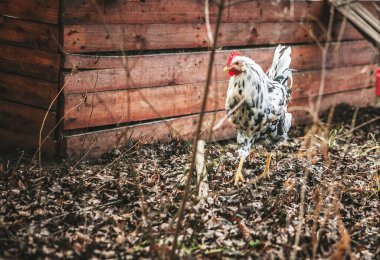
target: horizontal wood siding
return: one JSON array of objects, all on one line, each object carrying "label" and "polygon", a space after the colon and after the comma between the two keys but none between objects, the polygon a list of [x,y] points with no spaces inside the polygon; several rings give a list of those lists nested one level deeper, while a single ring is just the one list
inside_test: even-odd
[{"label": "horizontal wood siding", "polygon": [[[0,0],[0,134],[0,141],[3,147],[0,152],[17,147],[30,150],[36,150],[38,146],[39,132],[45,115],[47,115],[43,132],[43,138],[52,131],[57,121],[57,102],[52,102],[58,93],[60,64],[58,15],[59,9],[59,0],[38,0],[34,1],[26,0]],[[55,153],[56,147],[56,134],[54,130],[48,138],[43,150],[51,155]],[[51,106],[50,111],[46,111]]]},{"label": "horizontal wood siding", "polygon": [[3,42],[25,47],[33,48],[33,49],[57,52],[59,47],[59,43],[58,26],[51,24],[33,22],[16,18],[0,16],[0,42]]},{"label": "horizontal wood siding", "polygon": [[[70,70],[75,67],[78,70],[120,68],[124,69],[127,68],[132,73],[133,70],[145,70],[148,74],[150,70],[157,71],[157,68],[161,68],[160,71],[164,70],[168,68],[176,67],[180,70],[189,70],[193,68],[196,71],[206,69],[209,56],[209,52],[199,51],[201,52],[179,53],[171,53],[147,55],[121,56],[103,55],[105,56],[78,54],[65,54],[64,69]],[[349,41],[337,43],[332,42],[328,51],[328,55],[327,66],[339,66],[337,67],[349,66],[353,64],[365,64],[370,61],[376,61],[378,51],[369,43],[365,41]],[[298,70],[317,69],[321,69],[322,54],[321,49],[315,45],[297,45],[292,47],[292,66]],[[274,47],[259,48],[239,49],[242,54],[251,57],[257,63],[267,68],[273,59]],[[216,51],[215,62],[215,67],[224,66],[231,52],[230,50],[223,50],[221,51]],[[197,73],[187,73],[191,76],[197,76]],[[152,76],[157,77],[153,73]],[[175,77],[176,75],[170,75]],[[350,53],[350,55],[345,54]]]},{"label": "horizontal wood siding", "polygon": [[[64,121],[64,129],[73,129],[114,124],[137,121],[192,114],[200,112],[204,83],[188,84],[155,88],[146,88],[134,90],[127,90],[98,92],[94,94],[90,93],[86,93],[85,100],[83,94],[73,94],[65,96],[64,113],[66,115]],[[361,66],[328,70],[326,77],[326,84],[324,93],[331,93],[353,89],[366,87],[374,85],[374,79],[373,75],[377,65]],[[318,94],[321,78],[321,70],[300,72],[294,74],[294,90],[292,96],[293,99],[310,96]],[[206,111],[219,110],[224,108],[225,101],[228,84],[228,81],[217,81],[210,84],[210,91],[207,102]]]},{"label": "horizontal wood siding", "polygon": [[[164,141],[170,138],[178,138],[190,140],[194,137],[196,126],[200,115],[192,115],[178,118],[162,120],[158,121],[135,125],[131,126],[119,127],[107,130],[97,131],[80,134],[66,136],[65,140],[66,154],[69,157],[77,157],[86,153],[90,157],[96,157],[113,148],[119,148],[127,144],[130,139],[135,140],[139,140],[143,142]],[[330,94],[324,96],[321,111],[324,111],[333,105],[343,102],[351,105],[360,107],[374,104],[374,87],[367,89],[354,90],[346,92]],[[205,114],[205,119],[202,128],[202,138],[207,139],[213,122],[217,122],[225,115],[225,111],[217,111]],[[223,140],[235,137],[235,130],[232,124],[225,120],[221,127],[216,130],[212,136],[212,140]],[[293,107],[300,106],[308,106],[316,100],[310,100],[308,98],[295,101]],[[298,116],[294,117],[299,121],[305,122],[309,117],[304,111],[291,111]]]},{"label": "horizontal wood siding", "polygon": [[[1,144],[0,149],[0,153],[4,153],[8,154],[16,148],[20,148],[24,150],[29,153],[34,153],[39,146],[39,142],[35,135],[31,135],[13,130],[5,129],[0,127]],[[44,155],[53,155],[56,153],[57,145],[57,141],[49,137],[42,146],[42,151]]]},{"label": "horizontal wood siding", "polygon": [[[194,0],[184,0],[180,1],[164,0],[136,1],[137,0],[117,1],[96,1],[95,5],[93,0],[63,0],[63,24],[135,24],[170,23],[198,23],[205,22],[204,1]],[[252,0],[248,1],[235,1],[235,4],[227,3],[222,16],[222,23],[251,22],[265,22],[269,21],[273,22],[290,21],[312,21],[319,18],[327,9],[327,5],[326,1],[318,1],[297,0],[293,1],[285,0],[278,1],[264,0]],[[217,12],[217,7],[210,0],[209,13],[210,22],[216,22]],[[373,1],[366,1],[360,1],[368,10],[376,16],[380,16],[373,5]]]},{"label": "horizontal wood siding", "polygon": [[57,24],[58,22],[58,18],[59,0],[0,0],[0,14],[19,18],[26,19],[39,22]]},{"label": "horizontal wood siding", "polygon": [[[16,74],[4,72],[0,72],[0,99],[17,102],[18,103],[28,105],[35,107],[44,109],[48,109],[52,101],[57,94],[57,83],[33,78]],[[53,111],[57,109],[54,103],[52,109]]]},{"label": "horizontal wood siding", "polygon": [[[64,24],[144,24],[161,23],[165,24],[180,23],[199,23],[205,21],[204,5],[204,1],[185,0],[183,1],[158,0],[146,1],[98,1],[96,6],[92,0],[85,0],[81,1],[73,0],[63,0],[63,6],[64,10],[63,17]],[[291,16],[291,3],[288,1],[281,1],[278,5],[269,1],[255,1],[242,1],[238,4],[227,6],[223,13],[222,20],[225,23],[269,21],[277,22],[284,21],[292,21],[311,20],[320,15],[323,10],[325,2],[319,1],[306,3],[305,1],[294,1],[293,12]],[[217,7],[211,3],[209,10],[210,21],[215,23],[217,15]]]},{"label": "horizontal wood siding", "polygon": [[[204,1],[170,1],[166,0],[136,1],[132,0],[122,1],[62,0],[63,48],[65,52],[61,74],[61,84],[63,88],[63,130],[65,137],[66,151],[69,156],[77,156],[82,152],[90,150],[90,155],[97,156],[111,148],[125,145],[132,133],[132,139],[141,139],[145,141],[165,140],[170,136],[188,139],[193,137],[199,115],[210,53],[204,50],[209,47],[205,22]],[[330,6],[324,1],[281,1],[279,5],[271,1],[254,0],[228,6],[231,2],[227,0],[227,7],[223,12],[209,95],[207,102],[203,138],[207,136],[208,126],[225,115],[224,106],[229,77],[222,70],[232,49],[237,48],[244,55],[251,57],[266,70],[271,63],[275,46],[280,43],[292,45],[292,68],[298,70],[294,74],[294,82],[291,105],[296,123],[305,122],[308,118],[304,111],[297,111],[298,107],[309,107],[318,94],[321,83],[323,53],[321,47],[328,38],[326,34]],[[342,17],[336,13],[331,33],[331,43],[327,54],[325,86],[321,110],[326,110],[331,105],[342,102],[360,106],[373,103],[374,72],[378,61],[378,50],[371,46],[349,22],[343,28]],[[215,140],[231,138],[235,133],[233,126],[226,122],[212,135]],[[217,10],[216,4],[210,3],[210,16],[211,28],[215,26]]]},{"label": "horizontal wood siding", "polygon": [[[209,56],[209,52],[194,52],[192,53],[178,53],[151,55],[142,55],[126,57],[114,56],[66,55],[64,67],[70,69],[74,67],[86,70],[73,73],[63,73],[64,88],[64,94],[125,89],[158,86],[175,85],[204,82],[206,76]],[[333,43],[328,52],[327,68],[373,64],[377,62],[377,50],[365,41]],[[315,45],[292,46],[292,68],[300,71],[321,69],[322,57],[321,49]],[[240,49],[242,54],[252,58],[265,69],[271,64],[274,51],[274,47],[268,48]],[[218,51],[215,57],[213,76],[213,81],[228,80],[228,75],[222,70],[231,51]]]},{"label": "horizontal wood siding", "polygon": [[[148,74],[151,70],[157,72],[156,68],[159,67],[161,71],[165,71],[169,68],[176,66],[179,71],[193,69],[193,64],[197,72],[207,68],[209,55],[209,52],[192,52],[188,53],[171,53],[147,55],[121,56],[103,55],[105,56],[78,54],[66,54],[63,67],[68,70],[75,68],[80,70],[97,69],[121,68],[126,69],[132,73],[133,70],[145,70]],[[371,44],[363,40],[359,41],[352,41],[336,43],[332,42],[329,49],[327,64],[328,67],[339,66],[349,66],[353,64],[364,64],[370,61],[374,61],[377,51]],[[292,47],[292,67],[299,69],[321,69],[322,54],[321,49],[315,45],[297,45]],[[239,49],[242,54],[251,57],[257,63],[267,68],[270,64],[273,57],[274,47],[257,47],[259,48]],[[223,50],[221,51],[216,51],[215,64],[216,67],[225,65],[231,50]],[[190,76],[196,76],[200,73],[186,73]]]},{"label": "horizontal wood siding", "polygon": [[[328,94],[323,95],[320,109],[320,113],[324,112],[332,106],[343,103],[356,107],[363,107],[372,106],[375,104],[374,87],[363,88],[350,90],[341,92],[336,92]],[[298,124],[307,122],[312,118],[309,112],[304,110],[303,107],[307,108],[312,111],[315,107],[318,96],[313,97],[307,97],[296,100],[289,106],[289,112],[291,112],[293,116],[293,124]]]},{"label": "horizontal wood siding", "polygon": [[[205,23],[204,2],[188,0],[184,1],[149,1],[145,2],[131,1],[98,1],[86,0],[82,1],[66,0],[63,3],[63,20],[64,24],[63,39],[64,49],[70,53],[99,52],[108,52],[134,50],[158,50],[209,47]],[[280,42],[285,44],[321,41],[326,40],[324,29],[328,6],[324,1],[283,1],[279,3],[255,0],[257,1],[244,1],[228,6],[224,9],[218,39],[218,45],[222,47],[262,45],[276,44]],[[343,40],[357,40],[363,38],[349,23],[343,34]],[[211,29],[216,21],[217,6],[211,2],[210,7],[210,15]],[[332,34],[333,38],[339,35],[340,26],[333,26]]]},{"label": "horizontal wood siding", "polygon": [[3,100],[0,100],[1,122],[1,127],[3,128],[20,132],[33,136],[38,137],[42,123],[46,113],[48,114],[43,132],[43,135],[46,136],[54,127],[56,120],[56,115],[52,112],[46,112],[46,110],[36,108]]},{"label": "horizontal wood siding", "polygon": [[29,76],[45,80],[57,82],[59,73],[60,61],[60,56],[58,53],[54,53],[32,49],[12,45],[4,44],[0,43],[0,70],[15,73],[22,75]]},{"label": "horizontal wood siding", "polygon": [[[210,45],[207,39],[206,25],[202,24],[113,24],[109,25],[72,25],[64,27],[64,50],[70,53],[93,52],[108,52],[126,50],[156,50],[210,47]],[[220,32],[218,36],[218,46],[239,46],[276,44],[280,42],[284,44],[324,41],[326,37],[322,33],[318,22],[268,22],[256,23],[250,22],[248,23],[225,23],[220,25]],[[363,39],[358,33],[351,33],[349,24],[348,28],[343,35],[343,40],[352,40]]]}]

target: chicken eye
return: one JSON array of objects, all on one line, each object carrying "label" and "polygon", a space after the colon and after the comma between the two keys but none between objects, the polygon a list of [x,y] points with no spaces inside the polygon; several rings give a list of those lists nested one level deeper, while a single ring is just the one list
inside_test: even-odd
[{"label": "chicken eye", "polygon": [[237,65],[240,65],[240,62],[238,61],[234,63]]}]

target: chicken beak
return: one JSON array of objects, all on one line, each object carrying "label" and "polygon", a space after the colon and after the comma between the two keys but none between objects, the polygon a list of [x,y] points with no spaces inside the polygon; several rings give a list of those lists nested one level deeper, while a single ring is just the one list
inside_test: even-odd
[{"label": "chicken beak", "polygon": [[225,66],[223,70],[224,72],[228,72],[231,68],[232,67],[226,66]]}]

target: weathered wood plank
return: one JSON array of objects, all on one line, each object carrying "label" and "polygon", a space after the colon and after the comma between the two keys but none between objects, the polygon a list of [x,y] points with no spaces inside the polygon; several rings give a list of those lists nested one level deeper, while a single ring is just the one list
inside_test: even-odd
[{"label": "weathered wood plank", "polygon": [[54,52],[58,52],[59,42],[58,27],[57,25],[47,24],[37,22],[33,22],[10,17],[0,16],[0,41],[3,42],[8,43],[40,50],[44,50]]},{"label": "weathered wood plank", "polygon": [[[44,117],[46,113],[46,110],[36,108],[24,105],[3,100],[0,100],[0,126],[5,129],[12,130],[38,137],[41,125]],[[43,134],[45,136],[54,128],[56,120],[56,114],[53,112],[49,112],[47,119],[45,123]]]},{"label": "weathered wood plank", "polygon": [[[375,82],[375,78],[373,76],[378,65],[374,64],[372,65],[366,65],[351,67],[346,67],[327,70],[325,81],[324,94],[330,94],[355,89],[365,88],[374,86]],[[311,97],[318,95],[321,82],[321,71],[310,71],[306,72],[294,73],[294,85],[292,93],[292,97],[295,99]]]},{"label": "weathered wood plank", "polygon": [[[130,56],[126,58],[121,56],[66,55],[64,67],[70,69],[74,67],[81,69],[101,69],[99,70],[92,70],[80,71],[74,74],[64,73],[63,78],[65,85],[64,93],[78,93],[98,91],[115,90],[146,87],[174,85],[205,82],[209,56],[209,52],[196,52],[192,53],[171,53],[167,54]],[[328,54],[327,68],[373,64],[378,61],[378,51],[366,41],[358,41],[356,42],[345,42],[332,44]],[[321,49],[315,45],[292,46],[292,68],[300,71],[321,69],[322,57]],[[240,49],[242,54],[252,58],[265,69],[269,67],[273,58],[274,48]],[[230,54],[230,50],[216,52],[213,75],[213,81],[228,80],[228,75],[222,71]]]},{"label": "weathered wood plank", "polygon": [[[324,95],[320,106],[319,114],[325,111],[332,106],[344,103],[352,106],[359,107],[365,107],[374,105],[376,100],[375,91],[375,87],[368,87],[370,88],[357,89]],[[307,97],[296,100],[290,105],[289,110],[292,113],[294,124],[300,124],[311,121],[311,117],[310,113],[303,110],[300,110],[296,107],[302,107],[300,106],[308,107],[311,109],[315,108],[317,97],[316,96],[311,99]]]},{"label": "weathered wood plank", "polygon": [[[135,67],[139,68],[145,66],[154,67],[158,61],[164,61],[157,66],[164,64],[174,66],[169,61],[174,60],[173,64],[177,66],[184,66],[181,63],[189,64],[192,60],[194,55],[199,60],[198,56],[202,58],[205,63],[210,52],[203,52],[181,53],[172,53],[148,55],[119,56],[111,55],[97,55],[75,54],[66,54],[63,67],[70,70],[75,66],[79,69],[97,69],[120,68],[125,68],[126,63],[129,71]],[[366,41],[360,40],[359,41],[331,42],[328,57],[338,56],[328,61],[333,62],[339,62],[345,65],[355,65],[358,59],[361,62],[366,62],[375,56],[379,52]],[[307,65],[306,69],[313,69],[320,68],[321,60],[321,49],[316,45],[300,45],[292,46],[292,65],[300,71]],[[260,47],[256,48],[238,49],[241,53],[252,58],[258,63],[265,63],[264,66],[268,66],[272,60],[275,47]],[[229,50],[216,51],[216,63],[225,65],[227,58],[231,51]],[[346,55],[348,53],[355,54],[354,49],[361,54],[356,56]],[[300,59],[302,62],[297,63]]]},{"label": "weathered wood plank", "polygon": [[[0,99],[3,99],[44,109],[48,109],[50,104],[54,98],[57,94],[58,90],[58,81],[56,83],[37,79],[20,75],[3,72],[0,71]],[[53,104],[52,109],[54,111],[56,111],[56,104]]]},{"label": "weathered wood plank", "polygon": [[[65,136],[66,155],[71,158],[77,157],[87,152],[89,157],[98,157],[112,148],[119,148],[127,144],[130,139],[135,140],[140,140],[144,142],[163,141],[167,140],[171,137],[188,140],[191,140],[194,136],[195,131],[199,116],[196,115],[182,117],[129,126],[115,128],[107,130],[97,131],[74,135]],[[331,106],[339,102],[347,103],[353,106],[357,106],[361,107],[374,104],[374,88],[370,88],[339,93],[329,95],[325,95],[322,103],[321,112],[326,110]],[[217,111],[210,113],[206,113],[204,122],[202,128],[202,138],[207,140],[209,132],[208,132],[212,125],[212,122],[216,122],[225,115],[225,111]],[[236,134],[233,125],[225,121],[222,126],[213,133],[212,140],[223,140],[231,138]],[[302,123],[309,118],[304,113],[295,111],[294,114],[295,123]],[[293,101],[292,106],[309,106],[309,99],[302,99]],[[216,119],[213,121],[214,115]]]},{"label": "weathered wood plank", "polygon": [[[64,26],[63,44],[66,51],[73,53],[118,51],[125,50],[149,50],[210,47],[207,38],[206,27],[204,23],[195,23],[191,24],[112,24],[68,25]],[[258,22],[236,23],[221,23],[218,41],[220,47],[229,46],[265,45],[282,43],[285,44],[324,41],[326,36],[320,22],[307,21],[303,22]],[[347,24],[344,31],[342,40],[357,40],[364,38],[351,24]],[[340,24],[333,25],[332,39],[335,39],[339,33]]]},{"label": "weathered wood plank", "polygon": [[[120,127],[108,130],[92,132],[85,134],[74,135],[65,137],[66,151],[68,157],[71,158],[79,156],[81,152],[85,152],[91,149],[89,156],[92,157],[98,157],[105,152],[113,148],[119,148],[127,144],[131,136],[131,140],[141,140],[145,142],[151,142],[159,140],[167,140],[170,136],[174,138],[191,139],[193,136],[199,119],[199,115],[193,115],[191,116],[185,116],[178,118],[147,123],[124,127]],[[233,137],[235,131],[233,127],[229,122],[226,121],[213,135],[213,139],[220,140],[224,140]],[[206,113],[204,118],[202,130],[207,130],[208,126],[212,125],[214,114],[215,116],[215,123],[225,115],[225,111],[220,111],[213,113]],[[208,138],[208,131],[202,131],[202,138]],[[81,151],[82,143],[83,145],[83,150]]]},{"label": "weathered wood plank", "polygon": [[[168,23],[196,23],[205,22],[204,1],[184,0],[186,1],[171,1],[167,0],[161,1],[157,0],[151,1],[100,1],[86,0],[82,1],[72,0],[65,0],[63,3],[63,20],[64,24],[116,24],[127,23],[131,24]],[[251,22],[274,21],[283,21],[285,20],[298,21],[310,20],[322,17],[325,5],[323,1],[316,1],[307,3],[304,1],[295,1],[291,7],[291,1],[282,1],[278,4],[270,1],[245,1],[228,7],[223,11],[222,22]],[[216,22],[217,12],[217,6],[210,1],[209,16],[211,22]],[[293,7],[293,14],[290,12]]]},{"label": "weathered wood plank", "polygon": [[[64,113],[66,116],[64,120],[64,129],[76,129],[97,126],[107,125],[177,116],[186,115],[200,112],[204,83],[199,83],[153,88],[148,88],[129,90],[110,91],[82,94],[75,94],[65,95],[64,100]],[[324,93],[332,93],[340,91],[358,88],[364,88],[373,85],[373,75],[376,65],[362,66],[335,69],[327,71]],[[293,99],[310,96],[318,94],[320,84],[321,70],[314,71],[294,73],[294,84]],[[219,81],[211,83],[206,110],[207,111],[219,110],[224,108],[225,98],[228,85],[228,81]]]},{"label": "weathered wood plank", "polygon": [[[0,127],[0,140],[1,144],[0,149],[0,154],[8,154],[12,152],[12,149],[19,148],[29,152],[33,153],[38,149],[39,143],[38,137],[20,132],[14,130],[4,129]],[[56,153],[57,142],[49,137],[45,142],[43,146],[42,151],[44,155],[54,156]]]},{"label": "weathered wood plank", "polygon": [[49,23],[58,24],[58,20],[59,0],[0,0],[0,15],[4,15],[8,16],[17,17],[30,20]]},{"label": "weathered wood plank", "polygon": [[60,53],[53,53],[16,46],[0,43],[0,70],[19,74],[33,77],[50,81],[58,81],[59,74],[60,60]]},{"label": "weathered wood plank", "polygon": [[[64,27],[63,45],[66,52],[96,52],[130,50],[144,50],[189,48],[210,47],[207,38],[206,27],[202,24],[115,24],[113,25],[69,25]],[[316,22],[313,22],[301,24],[297,22],[265,22],[261,23],[221,23],[218,41],[218,47],[227,46],[239,46],[268,44],[313,42],[314,40],[309,31],[319,40],[323,40],[319,27]]]}]

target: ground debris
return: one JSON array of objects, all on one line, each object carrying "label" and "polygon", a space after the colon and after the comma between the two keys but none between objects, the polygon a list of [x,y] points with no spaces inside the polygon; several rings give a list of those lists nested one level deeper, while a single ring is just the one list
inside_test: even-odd
[{"label": "ground debris", "polygon": [[[195,178],[192,187],[192,198],[188,204],[179,238],[179,257],[202,258],[240,257],[263,258],[289,258],[295,249],[296,258],[336,258],[353,257],[367,259],[379,258],[380,226],[379,195],[380,129],[379,120],[349,133],[354,109],[345,106],[336,108],[333,124],[328,126],[327,134],[317,131],[305,142],[309,127],[298,127],[293,129],[289,141],[279,147],[272,164],[272,175],[236,193],[236,187],[230,182],[238,164],[237,147],[234,141],[207,144],[205,154],[208,190],[203,202],[199,204]],[[184,190],[185,180],[190,167],[191,144],[172,140],[167,143],[143,145],[136,143],[105,156],[94,163],[52,163],[40,170],[29,165],[28,158],[0,159],[0,258],[42,259],[47,258],[71,258],[131,259],[156,256],[165,259],[169,257],[176,225],[176,218]],[[254,156],[247,159],[243,172],[247,181],[252,180],[264,170],[264,151],[258,148]],[[356,119],[356,127],[380,115],[380,109],[360,109]],[[299,243],[294,248],[296,233],[301,228]],[[301,200],[303,200],[303,214],[299,214]]]}]

